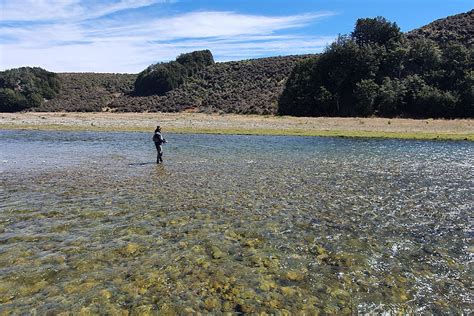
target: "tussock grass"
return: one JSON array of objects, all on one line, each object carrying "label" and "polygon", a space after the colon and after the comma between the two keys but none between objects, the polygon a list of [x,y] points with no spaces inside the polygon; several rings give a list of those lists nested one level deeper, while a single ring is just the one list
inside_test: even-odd
[{"label": "tussock grass", "polygon": [[165,133],[195,133],[218,134],[269,135],[312,136],[343,137],[442,140],[474,140],[474,120],[425,120],[373,118],[338,118],[318,117],[310,118],[285,116],[261,115],[251,115],[187,113],[117,113],[95,112],[88,113],[76,112],[26,112],[24,113],[1,113],[0,118],[0,129],[54,130],[61,131],[112,131],[145,132],[152,133],[156,125],[161,125]]}]

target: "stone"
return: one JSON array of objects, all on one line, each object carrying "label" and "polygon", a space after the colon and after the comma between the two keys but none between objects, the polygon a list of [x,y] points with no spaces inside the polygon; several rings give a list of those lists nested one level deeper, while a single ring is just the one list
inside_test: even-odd
[{"label": "stone", "polygon": [[304,279],[304,277],[303,273],[299,272],[300,271],[296,271],[290,270],[292,271],[288,271],[285,275],[285,277],[287,280],[294,281],[300,281]]},{"label": "stone", "polygon": [[225,253],[221,251],[218,247],[214,246],[212,246],[211,249],[211,254],[213,259],[219,259],[225,256]]},{"label": "stone", "polygon": [[204,307],[208,310],[214,310],[219,308],[220,310],[220,302],[217,298],[213,297],[210,297],[204,300]]},{"label": "stone", "polygon": [[281,290],[282,294],[286,296],[292,296],[296,294],[297,294],[298,291],[291,287],[282,287]]}]

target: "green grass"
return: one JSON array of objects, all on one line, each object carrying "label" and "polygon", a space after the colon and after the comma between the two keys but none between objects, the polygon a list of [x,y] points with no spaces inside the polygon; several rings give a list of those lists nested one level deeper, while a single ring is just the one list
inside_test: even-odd
[{"label": "green grass", "polygon": [[[164,133],[193,133],[208,134],[239,135],[272,135],[301,136],[341,137],[356,138],[376,138],[399,139],[428,140],[463,140],[474,141],[474,133],[449,133],[427,132],[395,132],[373,131],[330,130],[298,129],[253,129],[239,128],[235,129],[203,128],[195,128],[185,127],[183,128],[169,128],[164,130]],[[31,130],[79,131],[112,131],[135,132],[153,132],[153,128],[134,126],[99,126],[91,125],[91,126],[77,125],[79,126],[55,124],[35,125],[0,124],[0,129]]]}]

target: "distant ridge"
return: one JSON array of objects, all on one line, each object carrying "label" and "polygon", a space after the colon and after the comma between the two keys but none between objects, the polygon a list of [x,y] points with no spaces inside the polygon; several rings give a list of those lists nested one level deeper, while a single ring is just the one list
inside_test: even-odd
[{"label": "distant ridge", "polygon": [[[152,112],[159,111],[168,112],[191,111],[211,113],[276,114],[278,110],[278,101],[285,87],[286,82],[295,65],[304,60],[318,55],[307,55],[280,56],[228,62],[219,62],[206,67],[185,80],[183,84],[162,95],[140,96],[134,95],[134,82],[139,74],[64,73],[57,73],[61,88],[55,97],[29,110],[38,111],[83,111]],[[474,10],[447,17],[406,33],[408,39],[427,38],[434,40],[441,46],[453,41],[472,48],[474,41]]]},{"label": "distant ridge", "polygon": [[411,31],[407,33],[407,38],[412,38],[421,37],[433,40],[442,46],[451,41],[461,43],[466,46],[473,47],[474,43],[474,9],[468,12],[446,17],[435,21],[417,29]]}]

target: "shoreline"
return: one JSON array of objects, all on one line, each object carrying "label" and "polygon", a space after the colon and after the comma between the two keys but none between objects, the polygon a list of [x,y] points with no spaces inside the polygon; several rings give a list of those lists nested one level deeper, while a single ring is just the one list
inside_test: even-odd
[{"label": "shoreline", "polygon": [[101,131],[148,132],[152,133],[156,125],[161,125],[164,133],[193,133],[218,134],[263,135],[309,136],[334,137],[379,138],[425,140],[463,140],[474,141],[474,120],[470,119],[441,120],[437,119],[429,119],[417,120],[413,119],[365,118],[299,117],[262,115],[210,114],[184,112],[178,113],[145,113],[71,112],[25,112],[21,113],[0,113],[0,129],[7,130],[46,130],[69,131]]}]

